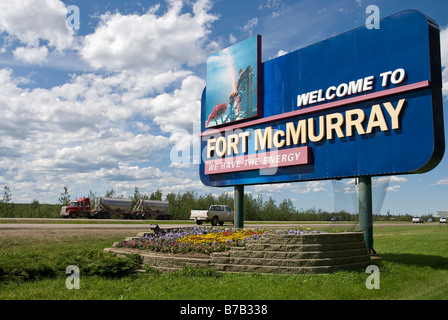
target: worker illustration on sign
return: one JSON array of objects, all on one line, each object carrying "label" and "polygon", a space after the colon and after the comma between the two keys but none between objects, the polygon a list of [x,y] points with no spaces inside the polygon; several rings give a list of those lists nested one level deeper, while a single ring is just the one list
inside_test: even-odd
[{"label": "worker illustration on sign", "polygon": [[259,79],[258,73],[261,66],[261,37],[258,35],[239,43],[233,45],[211,55],[207,59],[207,83],[205,105],[205,127],[207,128],[222,125],[255,117],[259,115],[258,85]]},{"label": "worker illustration on sign", "polygon": [[254,87],[255,77],[252,66],[248,65],[244,71],[240,68],[239,73],[239,77],[236,88],[237,90],[230,93],[228,105],[225,103],[217,104],[210,114],[206,123],[207,127],[211,121],[214,120],[217,126],[219,120],[221,120],[221,124],[243,119],[257,115],[256,105],[252,106],[254,100],[253,95],[257,93]]}]

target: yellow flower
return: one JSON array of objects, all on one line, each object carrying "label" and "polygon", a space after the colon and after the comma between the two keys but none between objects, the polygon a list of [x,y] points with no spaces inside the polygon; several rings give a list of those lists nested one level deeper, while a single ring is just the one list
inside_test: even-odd
[{"label": "yellow flower", "polygon": [[223,242],[232,241],[236,242],[238,241],[242,241],[255,235],[260,235],[264,233],[264,231],[240,230],[235,231],[228,231],[209,233],[201,235],[191,235],[183,237],[178,240],[181,243],[192,243],[190,244],[206,243]]}]

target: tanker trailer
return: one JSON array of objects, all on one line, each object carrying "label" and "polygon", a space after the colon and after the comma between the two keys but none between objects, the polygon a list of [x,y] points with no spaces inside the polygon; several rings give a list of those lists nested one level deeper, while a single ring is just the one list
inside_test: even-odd
[{"label": "tanker trailer", "polygon": [[128,199],[99,197],[96,197],[95,205],[95,209],[92,213],[95,218],[101,218],[105,219],[109,218],[113,215],[120,215],[125,218],[128,218],[131,214],[132,205],[133,201]]},{"label": "tanker trailer", "polygon": [[151,200],[139,200],[135,207],[134,206],[133,213],[137,218],[146,220],[147,219],[152,218],[160,220],[172,220],[172,215],[167,214],[169,206],[169,201]]}]

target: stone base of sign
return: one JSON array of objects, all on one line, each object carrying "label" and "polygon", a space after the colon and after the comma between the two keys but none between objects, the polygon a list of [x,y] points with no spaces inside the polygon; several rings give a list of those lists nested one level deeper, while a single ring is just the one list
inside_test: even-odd
[{"label": "stone base of sign", "polygon": [[104,250],[120,254],[139,253],[143,259],[144,264],[151,266],[160,271],[171,271],[180,269],[184,266],[201,267],[213,267],[219,271],[226,272],[248,272],[294,274],[307,273],[330,273],[342,270],[364,270],[368,265],[378,262],[378,255],[373,262],[367,251],[362,232],[341,233],[290,235],[271,235],[257,241],[249,241],[245,247],[234,247],[230,251],[214,253],[209,255],[193,253],[185,254],[170,254],[123,248],[108,248]]},{"label": "stone base of sign", "polygon": [[248,243],[246,247],[234,248],[228,252],[211,255],[211,263],[218,271],[243,272],[280,273],[292,274],[297,273],[330,273],[341,270],[348,270],[365,269],[370,263],[370,257],[367,252],[362,233],[353,233],[331,234],[276,235],[268,236],[262,240]]}]

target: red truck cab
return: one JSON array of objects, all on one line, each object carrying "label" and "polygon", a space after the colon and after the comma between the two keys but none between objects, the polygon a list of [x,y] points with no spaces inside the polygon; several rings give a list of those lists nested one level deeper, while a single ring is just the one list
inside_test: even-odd
[{"label": "red truck cab", "polygon": [[61,209],[61,216],[64,217],[76,218],[77,217],[89,216],[90,212],[90,199],[85,197],[84,198],[80,198],[76,201],[72,201],[68,206],[63,206]]}]

